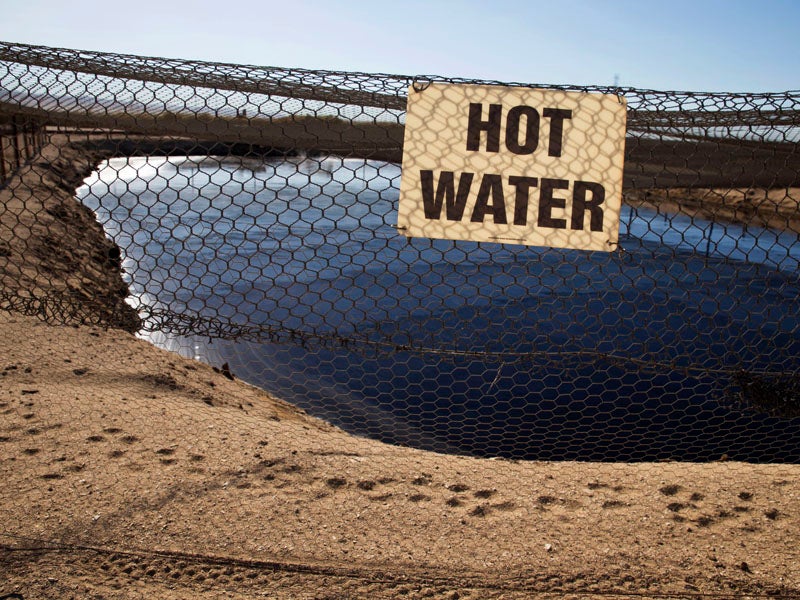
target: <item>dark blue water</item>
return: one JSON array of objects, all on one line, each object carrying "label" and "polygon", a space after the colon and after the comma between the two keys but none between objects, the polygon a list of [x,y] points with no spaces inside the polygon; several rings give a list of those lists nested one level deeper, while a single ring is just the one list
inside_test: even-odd
[{"label": "dark blue water", "polygon": [[646,209],[623,209],[620,252],[611,254],[437,240],[408,240],[394,231],[400,172],[397,165],[342,159],[280,161],[246,164],[234,161],[111,160],[78,192],[123,250],[136,303],[183,314],[280,333],[281,343],[172,338],[213,363],[227,362],[238,376],[354,433],[426,449],[489,456],[554,460],[715,460],[723,455],[739,460],[800,462],[800,419],[772,416],[742,398],[735,376],[738,371],[797,372],[800,367],[798,304],[800,245],[797,235],[662,215]]}]

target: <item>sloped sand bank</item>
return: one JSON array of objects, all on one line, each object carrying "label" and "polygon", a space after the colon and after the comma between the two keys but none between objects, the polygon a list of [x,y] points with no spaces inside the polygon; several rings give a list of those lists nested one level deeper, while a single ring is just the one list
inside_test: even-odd
[{"label": "sloped sand bank", "polygon": [[87,327],[58,327],[0,312],[0,473],[4,484],[0,490],[0,568],[5,574],[0,592],[20,591],[26,597],[259,597],[455,597],[526,597],[535,592],[686,594],[699,592],[735,594],[799,594],[800,466],[785,465],[659,463],[655,464],[529,463],[447,456],[385,445],[346,434],[212,368],[162,351],[124,332]]},{"label": "sloped sand bank", "polygon": [[[208,366],[167,353],[117,328],[48,325],[34,316],[0,310],[0,581],[0,596],[15,593],[24,598],[409,598],[650,597],[692,597],[698,594],[800,597],[800,466],[724,462],[701,464],[528,463],[438,455],[352,437]],[[83,226],[86,215],[49,181],[47,147],[43,159],[22,174],[29,179],[12,183],[17,204],[4,203],[1,217],[6,245],[0,260],[3,291],[64,292],[89,315],[94,297],[103,301],[104,320],[124,313],[118,263],[99,226]],[[53,251],[40,249],[49,238]]]}]

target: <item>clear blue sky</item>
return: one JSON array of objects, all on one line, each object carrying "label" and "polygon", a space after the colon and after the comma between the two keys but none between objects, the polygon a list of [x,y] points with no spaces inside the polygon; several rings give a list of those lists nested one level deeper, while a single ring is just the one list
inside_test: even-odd
[{"label": "clear blue sky", "polygon": [[77,0],[0,0],[0,40],[73,48],[273,66],[410,74],[431,74],[534,83],[612,84],[617,74],[620,85],[665,90],[716,91],[780,91],[800,89],[800,0],[428,0],[385,1],[379,0],[246,0],[213,2],[185,0],[111,0],[100,2]]}]

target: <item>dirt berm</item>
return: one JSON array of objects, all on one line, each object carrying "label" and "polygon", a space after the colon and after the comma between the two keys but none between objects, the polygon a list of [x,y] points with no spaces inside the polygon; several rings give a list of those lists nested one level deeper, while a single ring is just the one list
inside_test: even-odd
[{"label": "dirt berm", "polygon": [[[125,306],[118,251],[72,194],[99,157],[82,155],[53,141],[1,194],[0,317],[0,598],[37,598],[590,598],[800,597],[800,466],[779,464],[518,462],[439,455],[352,437],[259,390],[214,371],[210,366],[165,352],[133,336],[137,317]],[[46,311],[69,305],[63,315]]]}]

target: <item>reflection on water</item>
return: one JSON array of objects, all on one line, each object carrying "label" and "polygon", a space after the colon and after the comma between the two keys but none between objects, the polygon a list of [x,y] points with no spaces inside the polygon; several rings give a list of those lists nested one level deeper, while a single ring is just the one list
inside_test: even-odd
[{"label": "reflection on water", "polygon": [[[318,349],[289,344],[188,340],[163,337],[155,342],[216,363],[227,362],[242,377],[356,433],[437,450],[546,459],[710,459],[725,454],[745,460],[800,460],[800,421],[760,416],[732,402],[728,386],[736,369],[793,371],[800,351],[796,305],[800,251],[797,235],[659,214],[647,208],[623,209],[620,252],[611,254],[441,240],[407,239],[395,231],[400,170],[398,165],[342,158],[269,160],[256,163],[208,157],[111,159],[79,191],[79,198],[93,210],[123,251],[135,302],[233,323],[360,341],[360,346]],[[526,362],[452,354],[467,351],[526,355]],[[396,351],[374,355],[363,344],[390,344]],[[404,351],[409,347],[451,351],[448,355]]]}]

